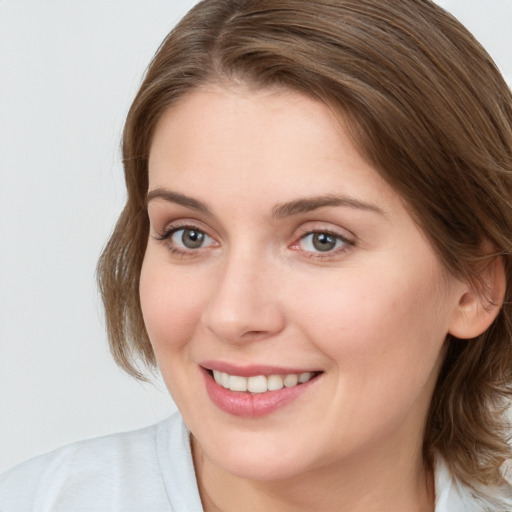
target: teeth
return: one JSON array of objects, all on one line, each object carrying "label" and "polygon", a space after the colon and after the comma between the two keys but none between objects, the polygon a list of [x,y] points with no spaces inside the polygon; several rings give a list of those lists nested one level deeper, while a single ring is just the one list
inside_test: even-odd
[{"label": "teeth", "polygon": [[267,391],[268,387],[267,378],[263,376],[256,376],[252,377],[246,378],[247,382],[247,391],[254,393],[262,393]]},{"label": "teeth", "polygon": [[306,373],[302,373],[299,377],[299,381],[300,383],[304,383],[311,379],[313,377],[313,373],[311,372],[304,372]]},{"label": "teeth", "polygon": [[283,388],[284,384],[283,379],[283,377],[279,375],[272,375],[267,378],[267,389],[270,391],[275,391]]},{"label": "teeth", "polygon": [[299,374],[277,375],[265,376],[261,375],[249,377],[248,378],[239,376],[231,375],[217,370],[213,370],[213,375],[216,382],[223,387],[232,391],[256,393],[263,393],[269,391],[276,391],[285,387],[290,388],[308,382],[314,376],[314,372],[306,372]]},{"label": "teeth", "polygon": [[296,374],[288,374],[284,379],[284,386],[287,387],[287,388],[296,386],[298,384],[299,376]]},{"label": "teeth", "polygon": [[247,391],[247,379],[243,377],[230,375],[228,383],[229,383],[229,389],[233,391],[239,391],[243,392]]}]

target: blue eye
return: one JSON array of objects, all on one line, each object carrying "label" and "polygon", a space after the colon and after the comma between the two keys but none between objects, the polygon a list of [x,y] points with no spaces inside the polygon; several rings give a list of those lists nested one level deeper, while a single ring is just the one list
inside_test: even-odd
[{"label": "blue eye", "polygon": [[310,252],[319,252],[324,253],[333,251],[342,247],[350,243],[340,235],[327,232],[312,232],[302,237],[300,241],[303,250]]},{"label": "blue eye", "polygon": [[213,239],[204,232],[198,229],[190,227],[191,228],[185,227],[170,231],[169,238],[172,243],[179,248],[191,250],[198,249],[212,244]]}]

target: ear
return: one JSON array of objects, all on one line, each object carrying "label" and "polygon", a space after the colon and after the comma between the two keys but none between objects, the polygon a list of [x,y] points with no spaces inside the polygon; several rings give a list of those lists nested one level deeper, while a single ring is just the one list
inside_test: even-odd
[{"label": "ear", "polygon": [[487,330],[496,318],[502,306],[506,289],[506,276],[502,258],[495,257],[480,271],[481,286],[466,283],[462,288],[456,308],[450,326],[449,333],[453,336],[460,339],[470,339],[478,336]]}]

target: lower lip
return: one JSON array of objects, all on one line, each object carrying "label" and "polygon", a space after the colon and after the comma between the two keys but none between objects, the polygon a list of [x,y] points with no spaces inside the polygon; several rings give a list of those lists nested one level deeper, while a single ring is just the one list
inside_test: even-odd
[{"label": "lower lip", "polygon": [[310,387],[319,378],[316,377],[305,383],[275,391],[270,391],[262,393],[253,393],[232,391],[223,387],[216,382],[208,371],[202,369],[207,392],[211,400],[217,407],[223,411],[236,416],[250,418],[255,418],[270,414],[275,411],[285,406],[293,401],[309,389]]}]

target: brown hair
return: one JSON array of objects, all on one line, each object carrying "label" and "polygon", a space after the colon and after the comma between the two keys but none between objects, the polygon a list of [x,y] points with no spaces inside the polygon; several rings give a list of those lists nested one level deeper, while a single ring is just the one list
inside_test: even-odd
[{"label": "brown hair", "polygon": [[[104,302],[111,350],[119,366],[138,378],[145,378],[135,364],[136,359],[153,368],[156,362],[142,319],[138,290],[140,272],[148,236],[148,221],[145,203],[148,185],[148,157],[155,125],[165,111],[188,92],[202,85],[237,79],[257,87],[283,86],[308,94],[330,105],[348,119],[353,138],[361,152],[405,200],[411,213],[426,234],[449,272],[478,285],[477,265],[499,255],[504,263],[507,281],[506,299],[494,323],[485,333],[472,340],[447,339],[446,356],[431,403],[424,438],[424,460],[431,466],[435,452],[442,454],[454,475],[472,488],[503,484],[499,467],[511,454],[507,444],[504,405],[511,393],[512,371],[512,95],[488,54],[460,23],[429,0],[206,0],[195,6],[163,42],[149,67],[126,120],[123,147],[128,200],[98,265],[98,276]],[[490,257],[483,249],[484,243],[495,251]]]}]

